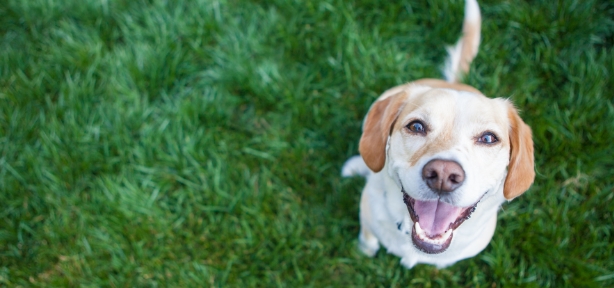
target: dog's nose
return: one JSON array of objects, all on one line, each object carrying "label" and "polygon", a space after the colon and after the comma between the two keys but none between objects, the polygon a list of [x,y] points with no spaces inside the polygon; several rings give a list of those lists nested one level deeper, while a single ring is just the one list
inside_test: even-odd
[{"label": "dog's nose", "polygon": [[454,161],[435,159],[427,163],[423,168],[422,175],[423,179],[431,189],[437,192],[451,192],[461,186],[465,178],[465,174],[463,169],[458,163]]}]

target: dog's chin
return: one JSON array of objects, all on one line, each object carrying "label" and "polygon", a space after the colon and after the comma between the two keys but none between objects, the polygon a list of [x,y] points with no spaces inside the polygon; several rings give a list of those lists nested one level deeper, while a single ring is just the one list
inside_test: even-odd
[{"label": "dog's chin", "polygon": [[438,254],[444,252],[451,244],[455,229],[459,227],[465,220],[469,219],[471,215],[476,208],[479,200],[474,205],[467,207],[457,207],[441,201],[426,201],[416,200],[403,191],[403,199],[406,205],[411,218],[414,223],[411,235],[412,241],[415,247],[427,254]]}]

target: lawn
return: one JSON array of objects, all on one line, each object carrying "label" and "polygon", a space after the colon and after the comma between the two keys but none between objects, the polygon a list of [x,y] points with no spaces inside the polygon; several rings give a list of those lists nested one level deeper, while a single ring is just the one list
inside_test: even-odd
[{"label": "lawn", "polygon": [[377,287],[515,287],[593,287],[614,286],[614,3],[608,0],[540,1],[485,0],[480,2],[484,19],[481,49],[465,82],[493,97],[508,97],[520,108],[523,119],[533,128],[537,176],[530,191],[502,207],[495,237],[483,253],[445,269],[420,264],[409,271],[401,266],[398,258],[381,251],[373,258],[364,257],[356,248],[358,231],[358,202],[364,179],[339,177],[342,163],[357,152],[362,119],[375,98],[389,87],[424,77],[440,78],[446,47],[458,39],[464,8],[461,0],[411,1],[338,0],[310,1],[174,0],[2,0],[0,6],[0,286],[20,287],[210,287]]}]

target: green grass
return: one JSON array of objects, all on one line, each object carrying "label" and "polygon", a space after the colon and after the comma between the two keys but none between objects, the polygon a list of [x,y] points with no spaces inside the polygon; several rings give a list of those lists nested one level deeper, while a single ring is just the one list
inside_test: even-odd
[{"label": "green grass", "polygon": [[440,77],[439,68],[445,57],[444,44],[453,44],[459,35],[463,6],[462,0],[414,1],[335,0],[319,1],[194,1],[4,0],[0,6],[0,286],[173,287],[231,286],[340,287],[366,286],[481,287],[519,286],[542,287],[594,287],[614,285],[614,95],[614,5],[609,1],[522,1],[481,0],[484,21],[482,47],[466,82],[492,96],[512,98],[535,133],[537,178],[529,192],[503,207],[492,243],[478,256],[441,270],[423,264],[406,271],[397,258],[382,251],[373,259],[362,256],[355,247],[358,230],[358,199],[365,180],[340,178],[340,165],[357,150],[361,121],[373,100],[388,87],[423,77]]}]

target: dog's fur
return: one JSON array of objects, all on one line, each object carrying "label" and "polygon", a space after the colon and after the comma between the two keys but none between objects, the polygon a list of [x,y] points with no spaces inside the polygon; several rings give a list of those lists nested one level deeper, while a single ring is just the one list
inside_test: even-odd
[{"label": "dog's fur", "polygon": [[[456,45],[448,49],[449,58],[444,69],[446,80],[424,79],[392,88],[382,94],[371,107],[364,121],[359,148],[361,156],[354,156],[347,161],[342,170],[342,176],[362,175],[368,179],[361,196],[359,246],[366,255],[373,256],[382,244],[390,252],[402,258],[401,263],[409,269],[418,263],[432,264],[441,268],[475,255],[485,248],[492,238],[496,226],[497,212],[503,202],[519,196],[529,188],[535,177],[531,130],[522,120],[509,100],[487,98],[475,88],[457,82],[468,71],[470,63],[477,54],[480,40],[481,15],[476,0],[466,0],[463,35]],[[440,172],[433,174],[436,182],[428,182],[430,170],[436,161]],[[442,188],[444,182],[449,184],[447,189]]]}]

